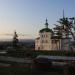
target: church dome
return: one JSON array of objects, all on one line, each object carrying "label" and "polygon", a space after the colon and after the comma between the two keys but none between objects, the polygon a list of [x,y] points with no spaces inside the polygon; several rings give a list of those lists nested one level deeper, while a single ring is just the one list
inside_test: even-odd
[{"label": "church dome", "polygon": [[46,28],[44,28],[39,31],[40,33],[47,32],[52,32],[52,29]]},{"label": "church dome", "polygon": [[47,32],[53,32],[51,31],[53,30],[48,28],[48,23],[46,18],[45,28],[44,28],[39,31],[40,33]]}]

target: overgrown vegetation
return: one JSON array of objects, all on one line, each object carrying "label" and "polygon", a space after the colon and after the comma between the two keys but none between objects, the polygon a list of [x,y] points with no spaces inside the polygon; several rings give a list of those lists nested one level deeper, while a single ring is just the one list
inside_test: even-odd
[{"label": "overgrown vegetation", "polygon": [[9,50],[6,55],[7,56],[20,57],[29,57],[33,58],[39,55],[46,55],[59,56],[75,56],[75,51],[41,51],[29,50]]}]

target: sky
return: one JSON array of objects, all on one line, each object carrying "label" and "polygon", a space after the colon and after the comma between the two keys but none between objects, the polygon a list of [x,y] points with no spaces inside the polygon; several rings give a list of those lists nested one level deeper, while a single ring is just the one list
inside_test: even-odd
[{"label": "sky", "polygon": [[[75,0],[0,0],[0,34],[7,34],[5,33],[12,34],[13,34],[15,30],[16,30],[18,34],[24,34],[27,36],[23,36],[23,38],[34,38],[38,36],[38,34],[39,30],[45,27],[44,23],[45,24],[46,17],[48,19],[49,27],[49,28],[53,28],[54,26],[54,24],[56,24],[60,17],[61,19],[63,15],[63,10],[64,8],[65,16],[70,17],[75,17]],[[0,35],[0,38],[6,38],[6,37],[7,36],[2,35]],[[8,35],[7,37],[8,39],[9,37]],[[10,36],[11,38],[13,37],[11,36]],[[22,38],[22,36],[20,37]]]}]

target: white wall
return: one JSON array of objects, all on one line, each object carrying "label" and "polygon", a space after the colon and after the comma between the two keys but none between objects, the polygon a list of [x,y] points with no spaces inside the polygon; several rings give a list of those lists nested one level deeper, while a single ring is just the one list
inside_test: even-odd
[{"label": "white wall", "polygon": [[41,48],[40,46],[41,50],[51,50],[51,33],[49,32],[42,32],[44,33],[40,33],[40,42]]}]

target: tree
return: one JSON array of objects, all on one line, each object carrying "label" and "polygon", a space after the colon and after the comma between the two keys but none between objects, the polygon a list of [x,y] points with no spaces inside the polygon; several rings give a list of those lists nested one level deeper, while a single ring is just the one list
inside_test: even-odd
[{"label": "tree", "polygon": [[59,19],[58,23],[59,22],[62,27],[63,25],[63,29],[65,32],[66,36],[70,36],[69,35],[70,32],[72,36],[75,41],[75,37],[74,34],[72,30],[73,27],[74,29],[73,25],[73,21],[71,20],[69,20],[71,19],[66,17],[65,19],[64,17],[60,19]]},{"label": "tree", "polygon": [[[70,39],[68,39],[69,40],[69,46],[70,46],[71,50],[74,50],[75,46],[73,45],[73,42],[75,42],[75,36],[73,31],[75,31],[75,27],[74,26],[75,23],[74,22],[75,22],[75,18],[69,18],[67,17],[65,18],[65,17],[62,18],[61,19],[60,18],[58,22],[60,24],[60,27],[61,27],[61,33],[63,34],[63,32],[67,38],[69,38],[70,35],[72,35],[73,38],[74,40],[72,43]],[[58,30],[59,30],[59,29]],[[63,36],[63,35],[62,36]]]},{"label": "tree", "polygon": [[18,41],[18,36],[15,30],[13,40],[13,46],[15,49],[18,45],[19,39]]},{"label": "tree", "polygon": [[58,38],[62,38],[62,27],[58,25],[54,24],[57,26],[53,28],[54,30],[54,35],[58,37]]}]

